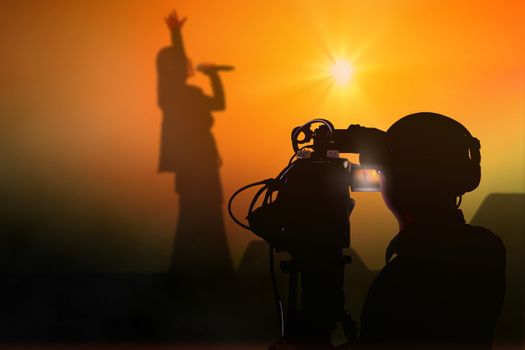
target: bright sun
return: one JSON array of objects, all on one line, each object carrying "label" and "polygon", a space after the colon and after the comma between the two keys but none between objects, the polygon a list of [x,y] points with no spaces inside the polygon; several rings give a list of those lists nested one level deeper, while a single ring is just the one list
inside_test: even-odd
[{"label": "bright sun", "polygon": [[338,85],[342,86],[347,85],[351,78],[353,73],[353,69],[351,65],[348,61],[342,60],[337,60],[333,62],[330,68],[330,73],[332,77]]}]

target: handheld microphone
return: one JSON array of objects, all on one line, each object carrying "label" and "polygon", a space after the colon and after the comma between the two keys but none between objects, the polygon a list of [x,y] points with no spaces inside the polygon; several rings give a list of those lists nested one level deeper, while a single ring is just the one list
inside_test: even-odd
[{"label": "handheld microphone", "polygon": [[235,69],[235,67],[230,65],[214,65],[202,64],[198,64],[196,68],[200,71],[204,72],[205,71],[231,71]]}]

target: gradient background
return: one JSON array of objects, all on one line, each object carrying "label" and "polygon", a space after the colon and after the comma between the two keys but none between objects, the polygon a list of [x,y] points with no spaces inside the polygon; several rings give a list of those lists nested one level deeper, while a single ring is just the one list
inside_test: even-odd
[{"label": "gradient background", "polygon": [[[465,125],[482,142],[482,183],[476,191],[465,196],[462,207],[468,221],[489,192],[525,192],[525,1],[408,1],[265,0],[260,2],[241,0],[209,1],[67,0],[1,0],[0,9],[0,192],[3,229],[2,244],[10,249],[2,258],[8,270],[167,271],[177,219],[177,197],[173,190],[173,176],[156,174],[159,146],[161,114],[156,104],[155,56],[160,48],[169,44],[169,35],[162,19],[173,9],[189,18],[183,32],[188,54],[195,64],[208,61],[235,65],[237,71],[223,75],[227,99],[227,111],[216,114],[215,134],[224,164],[221,169],[225,198],[242,185],[276,175],[292,154],[288,136],[293,127],[315,117],[329,118],[339,129],[355,123],[384,129],[406,114],[428,110],[451,116]],[[358,202],[352,217],[354,247],[371,268],[380,268],[385,247],[398,228],[378,193],[353,195]],[[325,72],[332,58],[347,58],[355,67],[353,80],[346,88],[333,87]],[[238,262],[252,235],[226,220],[233,257]],[[209,89],[205,77],[197,76],[191,82]],[[244,208],[247,198],[242,198],[235,209]]]}]

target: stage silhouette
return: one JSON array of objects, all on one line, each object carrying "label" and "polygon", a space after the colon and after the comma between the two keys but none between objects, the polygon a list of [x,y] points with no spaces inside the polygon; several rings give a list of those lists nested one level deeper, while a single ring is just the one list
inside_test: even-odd
[{"label": "stage silhouette", "polygon": [[175,189],[179,196],[179,220],[177,225],[172,262],[172,270],[182,275],[204,278],[233,275],[233,267],[227,242],[223,219],[223,196],[219,170],[221,162],[214,137],[211,131],[214,121],[211,111],[223,111],[225,107],[225,98],[221,79],[218,73],[221,67],[210,64],[199,65],[198,70],[209,77],[213,92],[212,96],[205,95],[200,88],[190,85],[185,81],[195,72],[186,53],[181,32],[187,18],[179,19],[175,11],[165,19],[171,34],[172,45],[161,50],[157,58],[158,88],[158,104],[163,113],[159,172],[175,173]]}]

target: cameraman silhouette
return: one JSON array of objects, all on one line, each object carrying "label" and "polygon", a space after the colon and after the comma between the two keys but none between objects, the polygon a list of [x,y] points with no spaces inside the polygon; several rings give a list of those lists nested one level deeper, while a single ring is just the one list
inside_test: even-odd
[{"label": "cameraman silhouette", "polygon": [[470,134],[467,129],[453,119],[438,114],[425,112],[409,115],[394,123],[387,131],[387,148],[382,167],[382,192],[386,203],[399,222],[400,231],[386,249],[386,264],[369,290],[361,315],[361,343],[371,348],[406,349],[450,348],[465,349],[491,349],[493,331],[499,315],[505,288],[505,249],[500,239],[488,229],[467,225],[459,207],[461,196],[477,187],[481,178],[479,141]]},{"label": "cameraman silhouette", "polygon": [[172,261],[172,269],[187,276],[208,278],[233,274],[233,267],[227,243],[222,210],[223,197],[219,169],[221,162],[211,129],[214,121],[211,112],[225,110],[225,100],[223,88],[218,72],[225,67],[211,64],[198,65],[198,70],[209,77],[213,92],[212,96],[205,95],[201,89],[186,83],[187,78],[193,74],[192,65],[187,57],[183,43],[181,31],[187,18],[179,19],[175,11],[165,19],[171,34],[172,46],[161,49],[157,57],[158,89],[158,103],[163,113],[159,172],[176,173],[176,190],[179,194],[179,217]]}]

